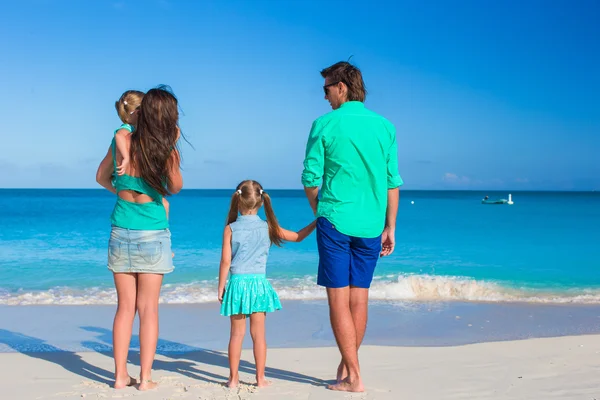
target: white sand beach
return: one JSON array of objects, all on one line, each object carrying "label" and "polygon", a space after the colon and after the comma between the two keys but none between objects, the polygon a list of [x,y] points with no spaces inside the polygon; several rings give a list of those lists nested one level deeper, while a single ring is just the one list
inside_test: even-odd
[{"label": "white sand beach", "polygon": [[[326,389],[325,385],[333,376],[338,358],[336,348],[270,349],[267,374],[274,384],[270,387],[258,389],[252,386],[252,352],[244,349],[241,368],[244,384],[232,391],[222,385],[227,376],[226,353],[206,351],[156,357],[154,378],[161,384],[157,390],[143,393],[133,388],[115,390],[109,387],[110,373],[113,369],[112,360],[108,354],[93,352],[4,353],[0,355],[0,397],[5,400],[52,399],[83,399],[136,398],[152,400],[165,399],[409,399],[586,399],[591,400],[600,398],[600,335],[589,335],[487,343],[448,347],[414,347],[364,346],[361,350],[362,369],[367,392],[359,394],[336,393]],[[138,370],[136,353],[132,352],[130,373],[136,374]]]}]

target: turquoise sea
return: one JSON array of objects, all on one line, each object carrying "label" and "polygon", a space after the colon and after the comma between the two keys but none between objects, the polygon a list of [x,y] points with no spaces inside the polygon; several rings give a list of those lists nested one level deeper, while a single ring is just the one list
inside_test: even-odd
[{"label": "turquoise sea", "polygon": [[[559,303],[600,303],[600,192],[512,192],[514,205],[482,205],[481,200],[486,194],[493,198],[507,198],[509,192],[443,191],[402,191],[397,226],[397,245],[394,254],[380,261],[371,293],[371,299],[401,302],[416,300]],[[36,190],[2,189],[0,195],[0,304],[9,305],[53,304],[58,305],[97,304],[114,304],[116,300],[111,274],[106,267],[107,245],[110,228],[109,216],[114,204],[114,196],[103,190]],[[161,299],[164,304],[216,302],[216,285],[222,232],[231,192],[222,190],[186,190],[171,199],[171,227],[176,270],[166,277]],[[318,259],[314,234],[300,244],[290,243],[281,248],[273,248],[268,265],[268,275],[282,299],[320,299],[325,297],[324,291],[315,284]],[[309,223],[313,217],[301,190],[271,191],[276,213],[283,227],[296,230]]]}]

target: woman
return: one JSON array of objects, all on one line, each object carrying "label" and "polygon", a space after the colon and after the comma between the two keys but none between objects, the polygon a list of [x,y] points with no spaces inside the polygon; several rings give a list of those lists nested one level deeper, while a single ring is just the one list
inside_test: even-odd
[{"label": "woman", "polygon": [[176,146],[180,135],[178,124],[178,101],[164,86],[151,90],[145,95],[139,109],[138,124],[132,134],[127,138],[129,142],[130,162],[123,175],[115,174],[116,166],[122,162],[122,156],[116,151],[115,140],[97,170],[97,182],[109,191],[117,194],[117,201],[111,216],[112,227],[108,252],[108,267],[113,273],[118,299],[118,305],[113,326],[113,350],[115,365],[115,389],[123,388],[138,383],[127,373],[127,359],[134,318],[137,310],[140,320],[140,390],[149,390],[158,386],[150,377],[158,339],[158,304],[163,275],[173,270],[170,235],[167,214],[162,201],[163,196],[178,193],[183,185],[180,167],[180,153]]}]

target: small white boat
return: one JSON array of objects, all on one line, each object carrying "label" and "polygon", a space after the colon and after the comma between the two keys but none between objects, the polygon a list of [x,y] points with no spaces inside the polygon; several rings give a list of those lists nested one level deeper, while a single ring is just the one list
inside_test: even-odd
[{"label": "small white boat", "polygon": [[505,204],[509,201],[508,200],[504,199],[482,199],[482,204]]},{"label": "small white boat", "polygon": [[506,199],[491,199],[487,196],[483,199],[481,200],[482,204],[504,204],[513,205],[514,203],[512,200],[512,196],[510,193],[508,196],[508,200]]}]

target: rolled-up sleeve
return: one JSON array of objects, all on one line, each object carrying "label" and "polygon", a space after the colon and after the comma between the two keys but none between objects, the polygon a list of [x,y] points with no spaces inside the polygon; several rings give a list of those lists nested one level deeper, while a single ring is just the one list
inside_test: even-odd
[{"label": "rolled-up sleeve", "polygon": [[393,189],[403,185],[403,181],[399,173],[398,168],[398,151],[396,139],[396,134],[395,129],[392,128],[392,142],[389,148],[387,159],[387,183],[388,189]]},{"label": "rolled-up sleeve", "polygon": [[313,122],[307,143],[305,159],[303,164],[304,168],[302,175],[302,183],[304,187],[316,187],[321,185],[324,172],[324,149],[321,126],[318,121]]}]

